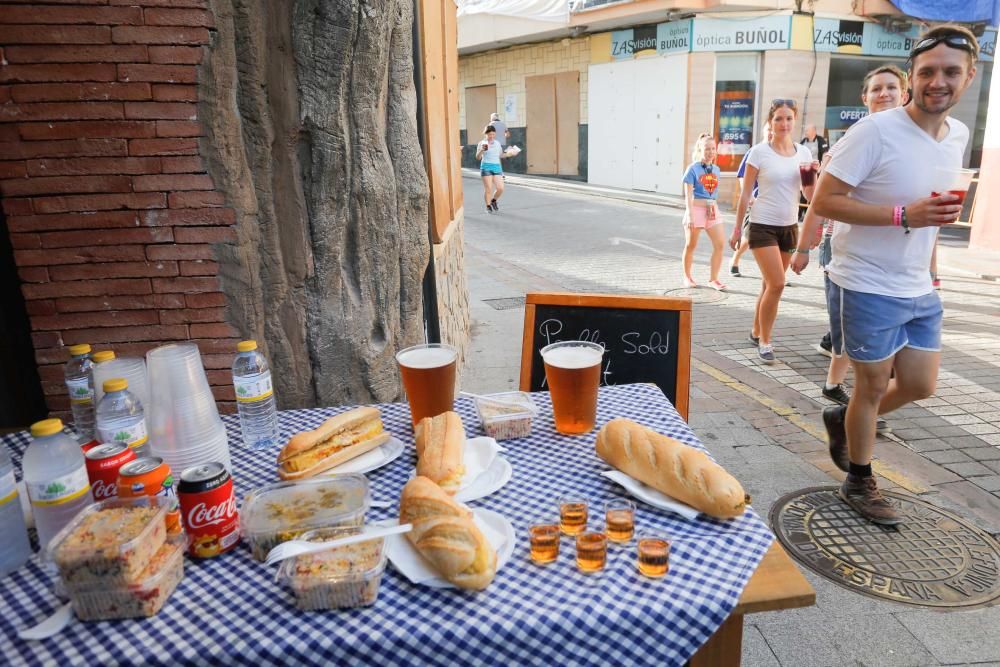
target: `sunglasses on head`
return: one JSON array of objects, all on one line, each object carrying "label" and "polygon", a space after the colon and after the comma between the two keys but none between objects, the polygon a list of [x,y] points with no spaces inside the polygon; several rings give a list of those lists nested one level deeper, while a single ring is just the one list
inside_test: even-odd
[{"label": "sunglasses on head", "polygon": [[776,98],[772,100],[771,104],[773,108],[781,107],[782,106],[786,106],[793,109],[796,108],[796,102],[791,99]]},{"label": "sunglasses on head", "polygon": [[967,36],[958,34],[952,34],[948,35],[928,38],[919,41],[913,48],[910,55],[910,61],[918,55],[933,48],[942,43],[952,48],[966,51],[975,56],[976,54],[976,46]]}]

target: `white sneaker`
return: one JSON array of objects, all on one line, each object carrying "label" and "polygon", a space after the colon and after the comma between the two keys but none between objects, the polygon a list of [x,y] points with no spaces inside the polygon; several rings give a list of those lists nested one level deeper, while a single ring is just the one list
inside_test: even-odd
[{"label": "white sneaker", "polygon": [[760,344],[758,347],[758,356],[765,364],[773,364],[776,359],[773,350],[773,346],[770,344]]}]

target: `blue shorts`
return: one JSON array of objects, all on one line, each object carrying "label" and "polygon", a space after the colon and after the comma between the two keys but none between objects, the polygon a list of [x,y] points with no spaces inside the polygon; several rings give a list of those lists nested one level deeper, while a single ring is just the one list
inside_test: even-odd
[{"label": "blue shorts", "polygon": [[494,175],[502,175],[502,169],[500,164],[488,163],[481,163],[481,176]]},{"label": "blue shorts", "polygon": [[939,296],[935,291],[915,298],[901,298],[853,291],[838,286],[826,277],[826,291],[834,355],[841,356],[845,352],[850,359],[861,362],[879,362],[889,359],[904,347],[933,352],[940,352],[943,310]]}]

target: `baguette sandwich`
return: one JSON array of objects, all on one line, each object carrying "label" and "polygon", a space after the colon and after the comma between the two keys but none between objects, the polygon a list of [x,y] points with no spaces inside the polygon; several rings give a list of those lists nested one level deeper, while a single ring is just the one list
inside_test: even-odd
[{"label": "baguette sandwich", "polygon": [[723,468],[714,462],[703,452],[627,419],[619,418],[610,421],[601,428],[596,439],[596,453],[608,463],[631,477],[652,487],[708,515],[722,519],[741,516],[750,500],[740,483]]},{"label": "baguette sandwich", "polygon": [[421,555],[446,579],[460,588],[472,590],[482,590],[489,586],[496,574],[497,560],[496,551],[475,524],[470,511],[456,502],[442,488],[426,477],[417,476],[410,480],[403,489],[400,500],[400,523],[411,523],[414,527],[406,536]]},{"label": "baguette sandwich", "polygon": [[461,419],[457,413],[450,411],[436,416],[422,419],[417,425],[415,432],[415,446],[418,459],[416,470],[417,475],[427,477],[449,494],[453,495],[460,489],[465,470],[463,460],[465,444],[465,434]]},{"label": "baguette sandwich", "polygon": [[298,433],[291,438],[278,455],[278,472],[281,479],[291,480],[311,477],[363,454],[387,442],[391,437],[384,431],[379,410],[373,407],[360,407],[331,417],[315,429]]}]

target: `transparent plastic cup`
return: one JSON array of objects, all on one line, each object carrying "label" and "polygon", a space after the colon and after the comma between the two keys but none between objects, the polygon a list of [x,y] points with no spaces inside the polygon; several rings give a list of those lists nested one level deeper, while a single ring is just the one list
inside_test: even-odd
[{"label": "transparent plastic cup", "polygon": [[951,194],[959,197],[958,202],[948,202],[954,204],[963,205],[966,196],[977,171],[969,169],[939,169],[938,189],[932,192],[931,196],[937,197],[946,194]]}]

